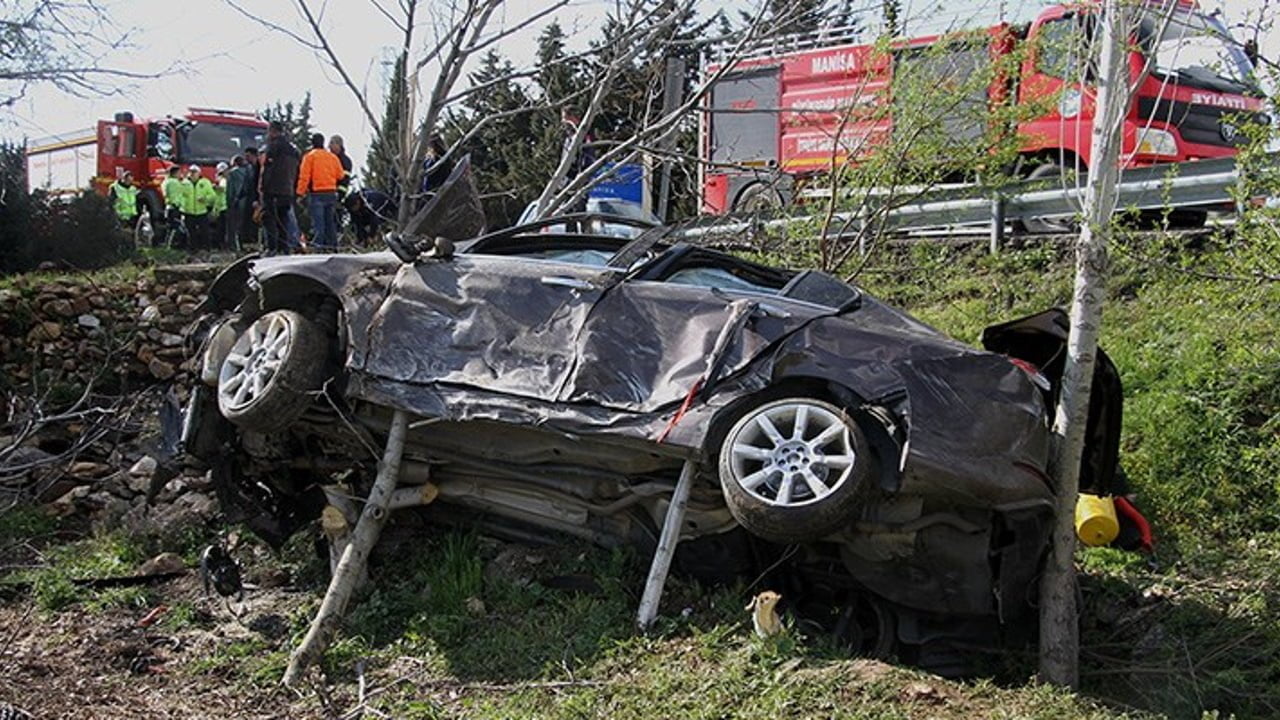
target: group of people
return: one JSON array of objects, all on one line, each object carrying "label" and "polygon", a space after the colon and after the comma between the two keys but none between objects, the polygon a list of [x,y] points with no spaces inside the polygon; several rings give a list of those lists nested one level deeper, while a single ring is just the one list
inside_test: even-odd
[{"label": "group of people", "polygon": [[[375,237],[383,224],[396,216],[398,206],[395,194],[368,188],[358,190],[353,187],[352,164],[341,135],[326,138],[318,132],[310,137],[310,148],[302,154],[289,139],[282,122],[272,121],[268,126],[266,142],[262,149],[252,147],[217,165],[212,179],[205,176],[199,165],[171,165],[161,186],[165,210],[165,245],[193,250],[237,250],[260,243],[264,255],[288,254],[307,249],[323,252],[337,251],[340,213],[348,214],[358,242],[364,245]],[[141,210],[138,188],[130,172],[125,172],[109,189],[109,201],[125,228],[134,228]],[[437,138],[431,138],[426,152],[420,197],[428,197],[448,176],[452,168],[444,144]],[[295,198],[305,200],[312,227],[310,239],[303,238],[295,210]]]}]

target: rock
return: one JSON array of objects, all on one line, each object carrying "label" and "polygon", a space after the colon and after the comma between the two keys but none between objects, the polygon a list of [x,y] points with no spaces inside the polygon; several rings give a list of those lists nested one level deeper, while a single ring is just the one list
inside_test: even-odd
[{"label": "rock", "polygon": [[159,307],[155,305],[146,305],[139,316],[139,320],[144,323],[151,323],[156,321],[161,317],[161,313]]},{"label": "rock", "polygon": [[951,699],[950,692],[939,686],[935,686],[927,682],[917,681],[909,684],[900,691],[899,700],[904,704],[947,705]]},{"label": "rock", "polygon": [[203,518],[210,518],[217,514],[218,506],[216,499],[208,494],[199,492],[190,492],[180,497],[180,502],[184,504],[194,513]]},{"label": "rock", "polygon": [[183,342],[183,338],[179,335],[170,333],[162,333],[158,341],[165,347],[169,347],[169,348],[181,346]]},{"label": "rock", "polygon": [[160,380],[166,380],[172,378],[176,371],[174,365],[158,358],[153,358],[148,364],[148,370],[152,376]]},{"label": "rock", "polygon": [[61,298],[52,300],[45,304],[42,309],[46,315],[57,315],[63,317],[71,317],[75,315],[74,309],[71,301]]},{"label": "rock", "polygon": [[159,503],[171,503],[183,495],[191,489],[189,479],[185,477],[178,477],[171,480],[161,489],[156,498]]},{"label": "rock", "polygon": [[112,470],[111,466],[103,463],[84,461],[80,461],[72,464],[68,472],[72,475],[76,477],[88,479],[98,478],[109,474]]},{"label": "rock", "polygon": [[73,314],[80,315],[88,312],[92,308],[88,300],[82,296],[77,296],[71,300],[71,305]]},{"label": "rock", "polygon": [[474,596],[466,597],[464,604],[468,614],[474,617],[483,617],[487,612],[485,605],[481,599]]},{"label": "rock", "polygon": [[41,271],[44,272],[56,270],[57,266],[54,262],[50,261],[43,261],[37,265],[37,271]]},{"label": "rock", "polygon": [[71,489],[55,500],[51,504],[52,509],[57,516],[64,517],[73,514],[77,511],[78,505],[89,496],[91,489],[88,485],[82,485]]},{"label": "rock", "polygon": [[260,589],[268,589],[288,586],[291,582],[291,578],[289,572],[283,568],[275,567],[269,567],[263,569],[254,575],[254,580]]},{"label": "rock", "polygon": [[148,456],[143,456],[128,469],[127,473],[130,478],[142,478],[149,481],[156,469],[158,464],[155,458]]},{"label": "rock", "polygon": [[101,328],[102,324],[101,320],[96,316],[88,313],[77,316],[77,325],[90,329],[97,329]]},{"label": "rock", "polygon": [[100,480],[96,483],[96,488],[124,500],[132,502],[137,494],[130,486],[128,482],[128,476],[122,473],[116,473]]},{"label": "rock", "polygon": [[109,303],[106,297],[100,294],[94,294],[89,296],[88,301],[91,306],[95,308],[102,309],[107,307]]},{"label": "rock", "polygon": [[62,328],[59,323],[50,321],[45,321],[34,324],[27,336],[28,342],[45,342],[58,339],[62,334]]},{"label": "rock", "polygon": [[95,529],[106,530],[112,530],[117,529],[122,520],[131,509],[131,504],[127,501],[105,492],[93,492],[85,498],[85,502],[93,508],[90,513],[91,524]]},{"label": "rock", "polygon": [[211,471],[207,471],[199,475],[185,475],[189,487],[193,490],[202,491],[212,490],[214,486]]},{"label": "rock", "polygon": [[151,483],[151,474],[146,475],[136,474],[131,471],[124,475],[125,482],[129,490],[133,493],[139,495],[143,495],[149,491]]},{"label": "rock", "polygon": [[187,569],[184,561],[177,553],[165,552],[146,561],[137,569],[136,574],[140,576],[157,575],[183,572]]},{"label": "rock", "polygon": [[534,571],[534,566],[541,564],[543,558],[531,549],[515,544],[504,547],[485,567],[483,573],[485,580],[490,583],[507,583],[522,587],[530,585],[533,581]]}]

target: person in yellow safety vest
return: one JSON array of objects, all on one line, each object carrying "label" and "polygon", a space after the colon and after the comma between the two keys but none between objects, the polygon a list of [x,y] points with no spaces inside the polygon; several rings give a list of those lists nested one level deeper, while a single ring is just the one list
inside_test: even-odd
[{"label": "person in yellow safety vest", "polygon": [[216,181],[213,186],[214,198],[212,209],[212,232],[210,236],[211,245],[216,249],[223,249],[223,243],[226,233],[227,212],[228,208],[227,191],[227,176],[229,165],[225,162],[219,162],[216,167]]},{"label": "person in yellow safety vest", "polygon": [[166,212],[166,224],[168,229],[166,235],[168,246],[183,245],[189,237],[184,221],[184,212],[190,203],[187,196],[194,191],[190,182],[181,176],[181,169],[175,165],[169,168],[167,177],[160,187],[165,200]]},{"label": "person in yellow safety vest", "polygon": [[184,218],[191,240],[192,249],[206,249],[208,245],[208,235],[209,213],[214,203],[215,195],[212,182],[201,175],[200,166],[192,164],[188,169],[188,181],[192,187],[186,207],[183,208]]},{"label": "person in yellow safety vest", "polygon": [[133,183],[133,178],[131,172],[126,171],[117,181],[110,186],[109,197],[113,208],[121,225],[127,229],[132,230],[138,215],[137,203],[139,190]]}]

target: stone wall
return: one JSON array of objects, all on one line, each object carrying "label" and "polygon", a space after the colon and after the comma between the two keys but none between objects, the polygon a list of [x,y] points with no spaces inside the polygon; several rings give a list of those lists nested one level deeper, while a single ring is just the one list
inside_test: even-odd
[{"label": "stone wall", "polygon": [[71,274],[18,277],[0,291],[0,392],[29,391],[32,387],[73,392],[93,379],[95,387],[109,393],[128,392],[160,382],[175,381],[185,386],[191,371],[182,336],[217,269],[214,265],[167,267],[144,272],[134,279],[105,282],[96,276]]}]

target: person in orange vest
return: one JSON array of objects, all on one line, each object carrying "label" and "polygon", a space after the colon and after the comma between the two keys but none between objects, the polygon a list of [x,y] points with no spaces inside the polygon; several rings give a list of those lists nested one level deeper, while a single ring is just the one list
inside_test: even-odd
[{"label": "person in orange vest", "polygon": [[318,133],[311,136],[312,149],[303,156],[298,176],[296,191],[299,197],[306,196],[312,222],[314,246],[322,252],[331,252],[337,250],[337,193],[339,184],[345,173],[338,156],[326,148],[324,135]]}]

